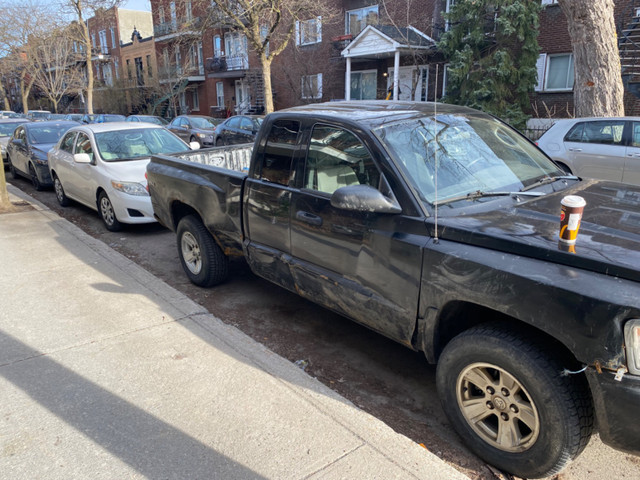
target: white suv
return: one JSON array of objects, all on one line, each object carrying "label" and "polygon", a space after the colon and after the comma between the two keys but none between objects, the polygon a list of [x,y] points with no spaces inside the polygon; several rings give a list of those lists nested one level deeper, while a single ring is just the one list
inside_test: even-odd
[{"label": "white suv", "polygon": [[537,142],[538,146],[567,172],[583,177],[600,179],[640,185],[640,117],[623,117],[613,118],[594,117],[558,120]]}]

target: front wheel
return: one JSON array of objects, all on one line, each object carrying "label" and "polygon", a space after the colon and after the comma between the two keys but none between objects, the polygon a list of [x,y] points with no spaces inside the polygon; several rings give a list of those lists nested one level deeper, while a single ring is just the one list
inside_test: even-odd
[{"label": "front wheel", "polygon": [[228,260],[209,232],[197,216],[189,215],[180,220],[177,229],[177,245],[181,263],[186,274],[192,283],[202,287],[211,287],[224,281],[228,275]]},{"label": "front wheel", "polygon": [[42,191],[44,187],[43,186],[39,180],[36,172],[34,167],[30,162],[29,167],[29,172],[31,181],[33,186],[36,191]]},{"label": "front wheel", "polygon": [[539,478],[553,475],[581,453],[589,441],[593,427],[593,416],[591,398],[585,378],[581,375],[562,376],[561,372],[570,365],[568,361],[562,362],[550,342],[512,332],[497,324],[472,328],[456,337],[444,349],[437,366],[437,386],[442,405],[456,431],[476,454],[492,465],[518,476],[528,478]]},{"label": "front wheel", "polygon": [[107,229],[114,232],[122,229],[122,225],[116,217],[114,209],[112,204],[107,194],[103,191],[99,193],[98,201],[99,213]]}]

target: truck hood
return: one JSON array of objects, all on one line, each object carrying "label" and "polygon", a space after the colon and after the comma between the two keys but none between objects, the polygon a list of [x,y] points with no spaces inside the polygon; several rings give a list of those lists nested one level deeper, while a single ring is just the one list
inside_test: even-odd
[{"label": "truck hood", "polygon": [[[640,282],[640,187],[604,181],[590,180],[581,182],[574,187],[533,199],[511,207],[462,215],[455,217],[438,217],[439,238],[469,244],[566,265]],[[568,194],[581,196],[587,201],[575,246],[570,248],[559,242],[561,199]],[[435,222],[431,218],[432,229]]]}]

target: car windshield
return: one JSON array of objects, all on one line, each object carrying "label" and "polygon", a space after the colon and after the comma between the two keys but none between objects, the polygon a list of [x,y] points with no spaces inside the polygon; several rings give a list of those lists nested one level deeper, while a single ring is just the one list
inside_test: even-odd
[{"label": "car windshield", "polygon": [[151,123],[163,126],[167,124],[168,122],[160,117],[150,116],[138,116],[139,120],[143,122]]},{"label": "car windshield", "polygon": [[191,117],[190,120],[192,124],[195,128],[206,129],[212,129],[220,122],[211,117]]},{"label": "car windshield", "polygon": [[519,191],[547,177],[565,175],[562,171],[516,131],[490,116],[479,114],[446,114],[398,122],[379,127],[375,133],[416,188],[422,200],[431,204],[444,202],[457,197],[484,192],[507,191]]},{"label": "car windshield", "polygon": [[178,138],[167,130],[163,128],[155,128],[143,128],[120,130],[98,133],[95,134],[96,144],[102,159],[106,161],[114,161],[129,160],[144,157],[148,157],[153,154],[170,153],[178,152],[188,150],[188,146]]},{"label": "car windshield", "polygon": [[48,112],[30,112],[30,114],[32,117],[33,118],[41,119],[45,119],[49,117],[50,113]]},{"label": "car windshield", "polygon": [[104,115],[102,120],[106,123],[107,122],[114,122],[125,121],[126,117],[122,115]]},{"label": "car windshield", "polygon": [[2,137],[11,136],[17,126],[25,122],[17,122],[15,123],[0,123],[0,137]]},{"label": "car windshield", "polygon": [[72,126],[68,124],[64,125],[58,125],[36,126],[34,125],[28,129],[28,139],[31,144],[48,144],[57,143],[61,136]]}]

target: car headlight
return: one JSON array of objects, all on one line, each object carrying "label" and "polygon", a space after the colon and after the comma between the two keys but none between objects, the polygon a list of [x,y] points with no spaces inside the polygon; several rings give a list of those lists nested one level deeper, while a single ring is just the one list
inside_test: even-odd
[{"label": "car headlight", "polygon": [[196,135],[200,138],[204,138],[207,136],[203,133],[197,133]]},{"label": "car headlight", "polygon": [[640,319],[634,319],[627,322],[624,327],[626,353],[629,373],[636,375],[640,375]]},{"label": "car headlight", "polygon": [[111,183],[113,188],[126,194],[136,196],[150,196],[143,184],[134,182],[120,182],[112,180]]}]

